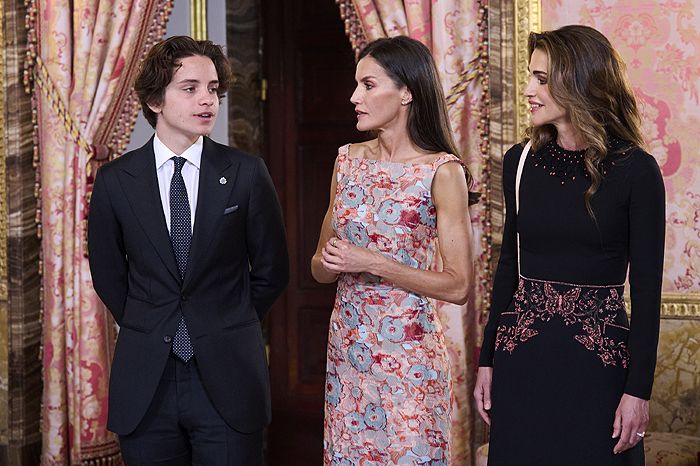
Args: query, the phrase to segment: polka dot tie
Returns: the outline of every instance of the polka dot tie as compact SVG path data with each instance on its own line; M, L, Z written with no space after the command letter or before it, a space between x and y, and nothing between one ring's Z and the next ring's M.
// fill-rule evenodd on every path
M169 197L170 205L170 236L180 275L184 279L192 236L191 229L191 212L184 180L181 171L186 160L182 157L172 157L175 168L171 181ZM179 358L185 362L189 361L194 353L185 321L182 315L172 344L172 352Z

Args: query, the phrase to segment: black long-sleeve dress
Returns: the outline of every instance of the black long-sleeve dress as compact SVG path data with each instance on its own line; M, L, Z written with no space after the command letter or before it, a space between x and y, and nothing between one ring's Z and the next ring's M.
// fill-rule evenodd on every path
M589 215L584 203L584 193L591 184L583 163L583 152L566 151L552 141L536 152L531 151L524 165L520 187L520 209L516 218L515 197L515 177L522 146L516 145L505 154L503 176L506 216L502 249L494 284L491 311L484 335L479 366L494 367L493 377L489 466L581 466L644 465L643 444L615 456L612 449L618 440L611 438L615 411L623 393L649 400L653 381L658 337L665 226L665 197L662 177L656 159L638 148L618 140L611 140L609 157L603 162L604 181L592 199L595 220ZM628 268L632 309L631 326L628 321L622 296ZM520 273L515 230L520 234Z

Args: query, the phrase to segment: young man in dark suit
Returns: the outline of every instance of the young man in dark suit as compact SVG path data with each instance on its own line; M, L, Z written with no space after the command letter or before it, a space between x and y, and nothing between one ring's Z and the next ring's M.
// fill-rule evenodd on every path
M270 419L269 379L260 322L288 282L288 255L279 203L264 161L207 139L217 116L220 100L232 79L229 64L219 45L180 36L158 43L147 56L134 85L146 116L156 135L141 148L127 153L98 170L92 195L89 219L89 258L94 287L120 327L111 371L108 428L118 434L126 466L149 465L257 466L262 462L262 431Z

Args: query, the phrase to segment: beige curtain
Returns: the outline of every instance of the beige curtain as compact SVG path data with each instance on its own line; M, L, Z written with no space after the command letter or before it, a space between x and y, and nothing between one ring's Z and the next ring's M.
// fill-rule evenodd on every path
M474 250L477 258L475 292L466 307L440 303L441 317L448 341L455 398L453 404L453 420L451 432L451 466L472 464L474 444L479 442L474 433L475 411L472 402L472 392L481 326L479 315L487 306L487 289L491 281L489 204L486 190L489 177L488 136L488 33L486 1L447 0L338 0L340 12L353 48L358 52L366 43L377 38L404 35L420 40L431 49L440 73L444 91L447 97L451 123L461 154L475 179L473 190L482 192L482 201L470 211L475 234Z
M171 6L168 0L36 0L29 2L28 28L30 47L30 62L26 78L32 83L36 117L35 142L40 186L38 214L42 233L43 295L43 442L42 465L109 465L122 464L116 438L106 430L108 378L114 339L112 320L93 290L86 256L85 225L93 174L97 164L122 151L127 143L137 108L131 89L137 64L151 45L162 36Z

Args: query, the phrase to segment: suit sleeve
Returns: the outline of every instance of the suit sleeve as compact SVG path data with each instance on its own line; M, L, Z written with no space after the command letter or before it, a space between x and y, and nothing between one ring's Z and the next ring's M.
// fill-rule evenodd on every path
M272 180L262 159L257 159L251 182L251 192L246 229L246 233L250 266L250 281L252 302L261 320L265 317L273 303L286 287L289 280L289 262L285 231L279 201Z
M506 211L504 229L499 261L494 280L489 317L485 327L479 361L479 367L492 367L497 330L500 313L507 309L512 301L518 282L517 247L517 226L515 196L515 180L518 162L522 149L522 145L516 145L506 153L503 163L503 175L502 180Z
M642 153L632 166L629 215L629 246L630 268L629 273L631 308L632 314L628 344L630 362L625 393L644 399L650 399L655 369L660 322L660 312L665 236L665 193L662 175L657 163L651 155Z
M117 323L121 324L128 288L127 283L128 263L123 240L122 230L112 206L106 180L102 168L97 173L91 198L88 222L88 244L89 262L93 285L96 292L113 316Z

